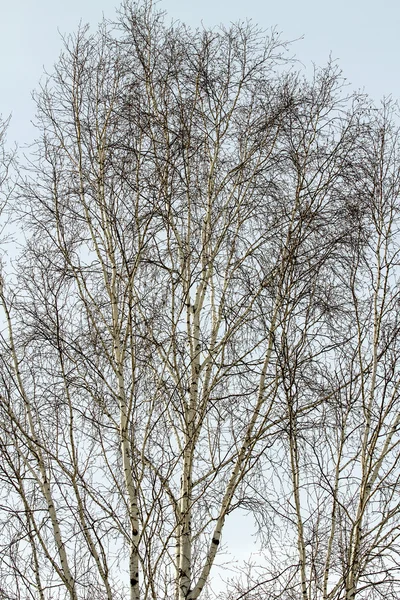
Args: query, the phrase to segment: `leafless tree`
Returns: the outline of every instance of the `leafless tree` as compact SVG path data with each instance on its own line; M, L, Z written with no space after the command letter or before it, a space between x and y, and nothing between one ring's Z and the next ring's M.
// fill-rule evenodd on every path
M10 184L10 171L13 164L14 157L14 153L6 148L6 135L9 122L9 119L3 119L0 114L0 214L4 214L4 209L7 203L12 187Z
M331 293L331 301L321 304L316 295L307 297L307 311L289 311L275 340L281 366L282 387L279 393L287 414L280 424L282 434L274 447L264 455L264 467L271 477L259 480L259 490L268 500L257 509L266 549L264 564L249 570L246 582L242 578L232 583L231 598L294 598L334 600L361 598L397 598L399 594L399 426L399 357L398 338L399 316L399 135L396 106L387 101L368 126L358 169L358 181L354 181L346 199L349 220L354 228L348 254L336 255L332 273L323 286ZM322 307L329 317L326 322L314 316ZM327 352L323 354L319 333L327 340Z
M307 80L287 66L285 47L273 31L268 36L246 22L226 29L193 31L178 23L170 24L149 4L124 3L118 24L103 24L94 35L84 28L68 40L55 70L37 96L39 138L35 155L14 204L27 240L11 281L0 288L5 325L0 356L2 384L0 434L2 494L1 506L0 581L5 598L71 599L194 600L210 595L211 574L227 520L239 508L251 511L260 522L260 532L272 551L232 592L232 599L260 597L352 599L357 594L396 594L397 392L396 347L397 319L397 135L390 107L376 112L362 96L347 96L339 71L331 64Z

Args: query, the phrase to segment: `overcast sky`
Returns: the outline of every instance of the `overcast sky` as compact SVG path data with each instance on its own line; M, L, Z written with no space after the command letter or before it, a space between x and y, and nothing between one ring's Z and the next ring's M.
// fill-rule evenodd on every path
M294 43L293 50L298 58L311 69L312 62L322 66L331 54L337 60L347 78L355 89L365 89L377 102L384 94L400 98L399 64L400 46L400 3L396 0L337 0L333 2L313 0L288 0L269 2L265 0L165 0L158 5L167 11L171 18L179 19L193 26L226 23L248 17L266 29L276 25L284 39L301 39ZM21 145L32 140L33 130L29 123L35 113L30 93L37 85L45 67L50 72L61 48L60 33L65 34L75 31L80 21L89 23L94 27L105 16L111 19L115 14L116 0L1 0L0 40L0 113L4 117L12 113L12 122L9 132L9 142L16 141Z
M202 21L208 26L249 18L264 28L277 27L284 39L299 39L293 46L293 52L311 71L313 62L320 66L326 63L330 54L336 59L354 89L363 89L377 101L386 94L400 99L399 63L400 47L400 0L338 0L331 2L316 0L286 0L269 2L264 0L165 0L159 4L174 19L178 19L197 27ZM0 113L4 117L12 113L12 119L8 137L10 143L17 141L20 146L32 141L34 131L29 121L34 117L34 106L31 95L46 68L50 73L62 46L60 35L75 31L80 21L90 23L94 28L103 16L112 19L115 14L116 0L1 0L0 38ZM245 557L251 549L253 527L243 516L230 525L224 537L225 542L232 541L237 557Z

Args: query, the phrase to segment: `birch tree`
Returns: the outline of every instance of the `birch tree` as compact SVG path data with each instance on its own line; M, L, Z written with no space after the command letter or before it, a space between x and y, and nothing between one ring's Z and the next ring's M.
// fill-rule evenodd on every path
M321 361L320 343L317 348L317 363L308 360L315 349L315 312L319 304L315 296L307 298L310 327L305 326L303 313L291 312L285 320L277 341L282 371L282 402L286 407L286 417L282 419L280 440L264 460L264 466L270 470L268 491L260 484L260 493L270 497L268 504L261 506L258 515L261 531L275 517L275 531L269 529L264 562L246 573L246 577L233 582L230 598L294 598L334 600L361 598L397 598L399 593L398 561L399 513L398 493L399 489L398 332L399 202L399 137L396 108L392 102L385 102L380 113L368 127L359 179L354 186L354 196L348 198L349 209L348 220L357 211L358 226L354 228L350 254L345 258L343 254L335 268L340 280L335 288L331 279L331 302L323 308L330 313L331 340L339 340ZM324 394L324 402L311 403L309 399ZM305 365L313 368L308 375Z
M6 137L9 119L3 119L0 114L0 214L3 214L11 190L10 179L10 172L14 157L14 153L6 148ZM5 226L3 222L1 226Z
M149 4L124 3L117 25L105 23L92 35L86 27L68 39L54 72L36 96L38 137L35 154L13 203L27 241L12 278L5 277L0 296L3 310L0 441L2 479L0 573L4 597L18 599L195 600L212 596L212 578L227 522L239 508L251 511L259 521L264 539L279 539L289 522L295 544L280 572L272 574L282 597L301 592L303 598L352 598L369 575L379 539L394 548L396 415L395 357L391 372L386 357L393 356L395 335L385 326L395 318L396 294L388 291L397 254L390 245L395 238L396 156L375 145L381 118L362 95L347 96L339 71L331 63L308 80L290 68L285 46L273 31L268 35L247 23L196 32L178 23L170 24ZM304 513L303 502L321 487L313 506L314 521ZM381 521L367 520L379 496ZM393 552L378 558L391 571ZM370 558L362 557L367 526ZM306 490L310 469L319 476ZM353 470L360 474L362 485L353 484ZM239 593L251 597L253 583ZM371 576L377 589L387 584ZM338 485L346 475L345 493ZM308 462L309 445L316 457Z

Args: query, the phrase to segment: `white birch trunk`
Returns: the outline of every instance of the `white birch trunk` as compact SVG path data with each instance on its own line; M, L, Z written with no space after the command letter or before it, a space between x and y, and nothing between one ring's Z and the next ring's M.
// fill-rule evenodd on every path
M138 543L139 541L139 527L137 497L137 493L132 470L129 431L129 408L127 404L124 381L121 350L117 331L114 335L114 354L117 372L118 392L118 397L120 409L120 441L125 485L128 498L128 511L130 526L131 539L130 544L129 567L129 578L130 600L140 600ZM114 297L113 304L113 310L114 332L115 332L117 322L117 307L116 300Z
M11 350L15 373L21 395L24 401L30 432L31 439L29 446L31 446L36 459L41 478L37 478L47 505L48 512L52 526L54 540L61 565L59 573L64 581L70 596L71 600L77 600L74 577L72 575L59 523L48 476L46 472L45 462L43 458L42 451L36 432L32 415L31 406L21 376L14 340L11 317L1 288L0 295L6 316Z

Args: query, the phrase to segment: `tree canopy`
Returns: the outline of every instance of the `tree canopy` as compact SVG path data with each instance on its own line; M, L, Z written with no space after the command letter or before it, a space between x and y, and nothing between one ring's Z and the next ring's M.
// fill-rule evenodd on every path
M224 525L243 509L256 521L262 554L257 563L229 578L219 600L261 599L345 600L399 597L399 427L399 138L397 106L388 100L377 109L365 95L350 93L334 62L306 77L287 56L287 46L273 30L267 33L249 23L195 31L180 23L171 23L150 3L125 1L117 23L104 22L94 34L84 27L68 39L52 74L36 94L38 138L29 165L22 168L6 210L24 233L24 249L12 268L3 266L0 295L4 319L0 343L0 480L0 595L6 600L204 600L217 597L212 576L224 539ZM6 181L9 157L3 152L0 182Z

